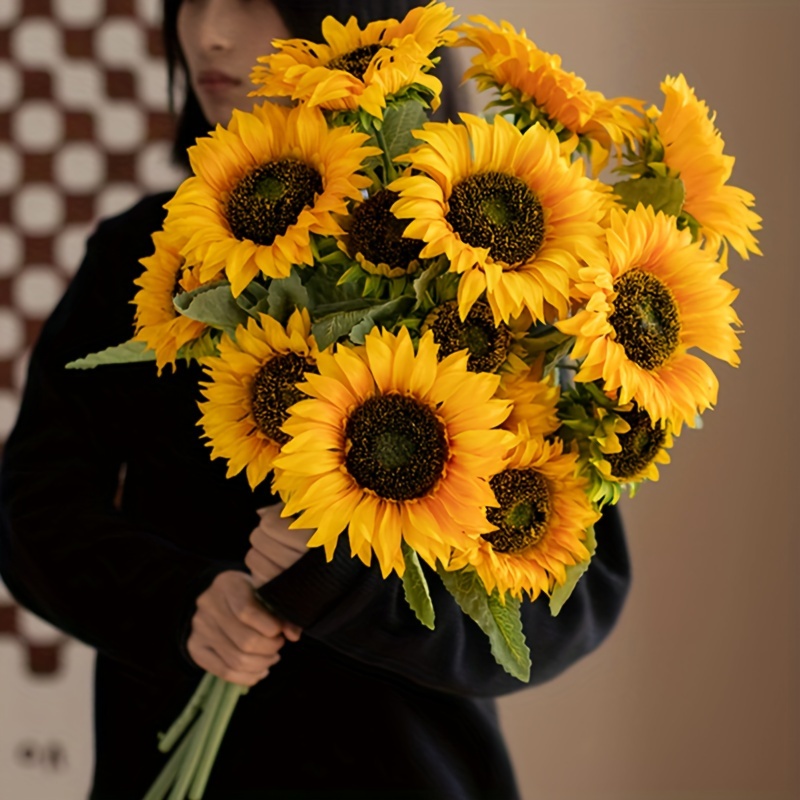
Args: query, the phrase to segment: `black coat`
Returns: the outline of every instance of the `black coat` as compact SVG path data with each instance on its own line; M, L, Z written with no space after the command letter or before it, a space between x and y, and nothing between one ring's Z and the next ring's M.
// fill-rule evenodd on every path
M184 650L195 599L222 569L241 568L258 507L272 498L250 490L243 475L226 480L224 460L212 461L198 429L198 367L183 365L158 377L153 363L105 366L89 371L65 370L68 361L131 337L133 280L141 270L138 259L152 253L151 233L161 226L167 194L145 199L128 212L100 224L88 244L86 257L65 295L43 329L32 357L19 419L7 443L3 460L0 571L10 591L24 606L97 650L95 685L95 772L91 800L140 800L163 763L156 739L183 707L202 673ZM483 632L459 610L434 574L429 577L437 619L433 633L422 626L407 606L398 577L382 579L377 568L365 568L343 544L330 564L317 547L266 586L264 593L276 611L305 629L301 641L285 645L280 663L238 703L212 774L205 800L272 798L364 800L511 800L518 795L492 698L527 688L495 663ZM618 510L611 507L597 526L598 554L558 618L551 618L545 598L523 605L523 623L532 655L532 685L552 678L599 645L615 623L629 587L629 566Z

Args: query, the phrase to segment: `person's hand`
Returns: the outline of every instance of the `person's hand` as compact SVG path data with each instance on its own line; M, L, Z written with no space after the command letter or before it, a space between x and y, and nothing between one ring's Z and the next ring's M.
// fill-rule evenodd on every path
M260 522L250 535L251 548L245 558L245 563L252 575L257 586L263 585L291 566L308 551L307 542L315 531L306 529L289 529L290 519L281 517L281 503L258 509Z
M280 650L286 640L298 641L301 631L297 626L278 618L265 609L255 597L253 579L245 572L230 570L219 573L207 590L198 597L187 644L188 653L199 667L227 681L250 687L265 677L270 669L280 658Z

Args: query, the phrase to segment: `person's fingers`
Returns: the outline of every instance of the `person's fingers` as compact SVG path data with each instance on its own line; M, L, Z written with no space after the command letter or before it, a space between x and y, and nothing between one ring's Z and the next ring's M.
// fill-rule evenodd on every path
M279 564L264 555L252 546L245 557L245 564L252 575L257 585L261 585L271 580L283 571Z
M198 645L190 641L187 645L192 658L199 667L229 682L251 687L267 676L271 665L278 662L279 656L270 664L265 665L257 671L253 671L231 668L219 654L211 647L207 645Z
M281 622L264 608L254 596L254 584L252 578L246 572L228 571L219 574L208 589L197 600L197 609L217 618L231 616L265 636L275 636L280 634L282 629Z
M210 647L225 663L228 668L240 671L251 672L259 672L270 666L278 655L284 641L282 636L263 640L271 646L267 652L259 653L249 653L241 650L235 644L213 619L199 618L193 628L191 639L194 645Z
M229 614L223 613L218 609L214 609L208 614L203 614L198 620L197 630L209 639L227 649L239 652L244 655L271 656L278 652L284 644L284 637L280 634L276 636L265 636L255 629L241 622Z
M288 641L296 642L301 638L302 628L295 624L284 620L283 629L283 634Z
M229 611L237 620L266 637L274 637L282 634L282 625L281 621L264 608L254 596L254 586L248 575L248 581L237 585L224 595Z

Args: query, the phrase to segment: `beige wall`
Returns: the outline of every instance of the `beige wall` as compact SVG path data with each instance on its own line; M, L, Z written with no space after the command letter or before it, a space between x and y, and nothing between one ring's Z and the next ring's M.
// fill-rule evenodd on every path
M687 431L675 445L672 464L661 469L662 479L622 504L634 567L634 587L620 624L602 648L554 682L504 699L500 708L526 800L793 800L800 797L799 763L797 525L790 517L790 497L797 497L794 355L799 344L797 332L798 255L790 250L798 229L793 191L798 184L798 56L793 51L800 28L800 2L759 0L592 0L498 0L461 0L454 5L461 14L481 12L523 27L541 48L562 54L564 66L607 95L630 94L659 104L662 77L681 71L714 110L729 153L737 157L732 182L754 193L765 225L760 237L764 257L745 262L733 257L728 279L742 289L736 307L744 323L742 366L736 370L714 361L721 387L717 409L705 415L703 431Z

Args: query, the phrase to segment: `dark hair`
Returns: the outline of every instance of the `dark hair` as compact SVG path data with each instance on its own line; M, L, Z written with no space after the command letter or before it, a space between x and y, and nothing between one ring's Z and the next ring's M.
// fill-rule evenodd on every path
M427 0L272 0L293 37L319 41L321 36L321 25L324 18L330 14L343 22L355 15L362 27L372 20L389 18L402 19L411 8L423 4ZM187 148L194 144L197 138L204 135L213 127L206 119L193 89L186 81L182 106L176 117L176 127L172 155L176 163L188 168ZM188 76L188 69L178 40L177 25L178 10L183 0L164 0L162 31L168 72L170 110L175 114L175 83L179 71ZM445 87L441 106L435 115L437 119L455 118L457 111L465 108L458 100L460 71L455 52L443 47L440 52L432 54L442 58L435 72Z

